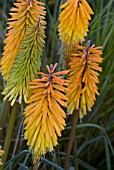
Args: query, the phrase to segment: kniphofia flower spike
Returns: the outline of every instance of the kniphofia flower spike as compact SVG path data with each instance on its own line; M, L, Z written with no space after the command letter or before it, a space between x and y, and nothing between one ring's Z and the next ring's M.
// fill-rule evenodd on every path
M10 12L11 17L9 20L8 25L9 25L7 29L8 29L7 37L4 42L5 42L6 46L4 48L3 56L1 60L1 67L2 75L3 75L5 79L7 79L15 58L19 50L19 47L26 33L27 29L36 24L37 21L40 16L42 19L45 14L44 8L45 7L41 6L45 4L41 2L39 2L36 0L17 0L17 2L13 4L16 6L10 9L11 13Z
M87 111L91 111L92 106L93 106L96 99L96 94L99 95L98 89L96 85L99 81L98 79L99 73L97 73L102 71L102 68L98 64L102 62L102 58L100 56L102 53L100 49L103 47L95 47L95 45L90 46L90 41L88 41L87 46L88 47L81 46L77 46L77 52L72 54L71 53L70 64L70 69L69 78L70 82L68 87L70 91L67 93L68 101L68 110L69 114L72 114L74 110L74 109L79 110L80 110L80 117L83 117L86 113L87 115Z
M29 28L28 28L24 38L21 44L20 49L16 57L15 58L15 62L14 62L8 78L7 84L3 92L4 95L6 95L4 99L4 100L8 98L12 105L14 104L17 98L19 98L19 103L21 103L23 98L25 102L26 102L28 98L29 98L31 94L31 90L29 88L28 82L32 81L33 79L37 78L37 72L40 70L41 60L40 58L42 54L42 50L44 46L45 42L44 40L45 36L44 31L46 22L40 17L38 18L38 22L36 25ZM41 15L43 12L42 10L42 12Z
M64 93L67 91L68 80L63 80L61 75L69 73L67 72L69 71L54 72L57 65L56 63L54 66L52 64L50 67L47 65L48 74L41 72L37 73L43 78L39 79L36 79L31 82L30 83L30 87L33 91L33 94L28 101L28 105L25 109L24 114L26 118L24 123L26 124L25 131L25 139L29 140L28 141L27 144L32 152L34 157L34 161L42 155L43 155L47 152L53 150L53 147L57 145L57 136L61 136L61 132L64 128L65 124L65 119L66 115L64 111L61 106L67 106L67 98Z
M60 40L66 44L66 45L77 44L82 41L84 40L84 38L87 34L89 22L90 19L91 21L91 17L90 15L94 13L88 4L86 0L67 0L67 2L60 7L63 9L65 9L61 12L60 17L59 32Z

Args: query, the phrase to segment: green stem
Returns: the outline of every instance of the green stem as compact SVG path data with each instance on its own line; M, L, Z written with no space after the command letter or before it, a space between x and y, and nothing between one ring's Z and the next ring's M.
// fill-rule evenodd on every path
M0 122L0 129L1 127L0 134L0 141L2 137L2 133L4 129L7 117L10 110L10 101L7 99L5 103L5 104L2 115Z
M78 120L79 111L75 110L72 115L72 126L70 136L68 145L67 149L66 156L64 164L64 169L67 170L69 169L69 163L70 155L72 148L75 136L76 132L76 128Z
M12 108L10 122L9 120L9 124L6 136L4 144L3 149L5 152L5 153L2 157L3 162L3 166L1 167L2 169L1 170L5 169L4 168L4 167L8 154L11 141L13 131L16 118L16 115L18 108L19 103L16 102Z

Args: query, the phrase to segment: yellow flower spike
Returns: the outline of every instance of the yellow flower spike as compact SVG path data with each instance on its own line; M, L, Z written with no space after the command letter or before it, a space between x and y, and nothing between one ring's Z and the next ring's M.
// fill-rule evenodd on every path
M0 144L0 166L3 165L1 157L4 153L3 149L2 151L2 146Z
M72 114L74 110L74 109L79 110L80 110L80 117L83 117L86 113L87 115L87 111L91 111L91 109L93 106L96 99L95 94L99 95L97 86L96 85L98 82L99 84L98 76L100 75L96 72L101 72L102 70L102 68L98 66L100 65L98 64L102 62L102 58L99 56L103 53L102 52L100 49L103 47L95 47L95 45L90 46L90 41L88 41L87 46L88 47L80 46L76 46L77 51L76 53L72 53L71 56L69 66L70 68L68 77L70 82L68 87L69 89L69 90L66 95L68 99L67 102L68 106L68 110L69 114Z
M41 157L39 156L46 154L46 152L54 150L53 149L53 147L57 145L57 136L61 136L61 132L64 128L65 124L65 120L66 115L63 109L62 110L62 106L67 106L66 104L67 98L64 93L66 93L68 90L67 86L69 81L67 80L62 79L61 75L66 74L68 73L67 69L66 71L55 72L56 66L57 68L57 63L54 65L46 66L48 73L49 74L41 73L43 72L38 72L39 75L41 75L41 79L36 79L29 83L30 87L33 91L33 95L31 96L27 102L28 104L25 109L23 114L24 114L26 118L25 119L25 139L28 139L27 144L32 152L34 157L34 163L38 157L39 158Z
M76 44L80 44L78 43L84 41L84 38L87 34L89 22L91 19L90 15L94 13L93 12L92 10L86 1L87 0L69 0L59 8L63 9L63 11L61 13L59 18L60 22L59 26L58 27L59 35L60 39L62 42L62 50L64 65L65 68L68 69L68 65L70 56L71 56L71 52L74 53L76 52L76 47L75 49Z
M45 9L44 8L42 5L45 5L41 2L36 1L38 0L17 0L16 4L15 2L14 5L16 7L11 8L11 14L10 12L11 17L9 20L8 25L9 25L7 29L8 29L7 37L4 42L5 42L6 46L4 48L3 56L1 60L1 68L2 74L7 81L8 77L8 76L14 61L14 59L16 56L19 50L19 47L23 39L28 28L36 24L37 20L41 13L42 14L41 18L43 19L43 15L45 15L45 12L41 12Z
M88 30L89 20L91 20L91 19L90 15L94 13L88 4L86 0L68 0L68 1L60 7L63 8L63 11L61 12L59 20L60 20L60 23L58 27L59 28L59 32L60 40L65 43L65 44L69 46L69 45L77 43L75 44L77 44L81 41L83 41L85 36L86 36Z

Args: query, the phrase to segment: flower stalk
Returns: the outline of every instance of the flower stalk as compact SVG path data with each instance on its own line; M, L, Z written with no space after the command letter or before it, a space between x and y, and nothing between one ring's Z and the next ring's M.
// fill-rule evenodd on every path
M19 103L17 102L16 101L13 107L12 107L10 120L9 123L7 132L4 144L3 149L5 153L2 157L3 161L3 166L2 164L1 170L4 170L5 163L7 159L9 149L11 141L14 128L16 117L16 115L18 108Z
M5 103L5 104L1 118L0 123L0 141L2 137L2 133L4 129L7 117L10 110L10 101L7 99Z
M34 170L38 170L39 163L39 159L38 158L34 164L33 169Z
M69 169L69 165L70 155L73 147L73 143L75 142L76 128L78 122L79 112L80 111L74 110L73 114L72 115L72 119L71 123L72 127L71 125L71 131L70 135L67 149L66 156L64 163L64 169L67 170ZM78 167L78 163L77 161L77 165Z

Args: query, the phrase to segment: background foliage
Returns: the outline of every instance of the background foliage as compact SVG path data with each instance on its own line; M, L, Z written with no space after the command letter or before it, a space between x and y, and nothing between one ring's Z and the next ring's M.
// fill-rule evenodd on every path
M92 20L90 23L90 30L86 39L91 39L92 42L96 44L96 46L103 45L103 64L102 62L103 71L100 77L100 82L99 86L100 96L97 97L97 100L92 112L78 122L76 139L77 137L77 155L76 156L75 150L75 144L74 146L70 161L70 167L73 168L73 158L78 155L78 159L79 169L84 169L93 170L98 169L103 170L107 169L108 170L114 169L114 164L113 159L114 153L113 149L114 143L114 12L113 8L114 4L114 0L99 0L95 1L91 0L88 0L95 14L92 16ZM47 16L46 45L44 49L42 60L42 70L45 71L44 65L52 63L59 62L59 66L58 70L62 69L62 63L60 43L58 39L57 31L59 11L60 0L43 0L43 2L46 2ZM9 165L12 161L12 169L16 169L20 170L27 169L32 169L33 164L32 163L31 155L26 145L26 141L23 140L23 134L24 128L22 124L23 118L22 114L24 106L25 105L21 105L18 112L16 122L9 154L7 163L5 169L9 169ZM52 153L48 153L45 157L41 159L40 169L44 170L49 169L62 169L63 163L65 157L67 145L69 137L71 127L70 122L70 118L67 118L67 124L66 129L63 133L63 136L59 140L59 144ZM9 10L12 6L14 0L7 0L3 1L0 1L0 58L3 51L4 43L3 43L6 33L7 21L9 17ZM3 97L1 93L3 91L5 83L1 76L0 77L0 117L2 112L4 104L2 101ZM1 143L3 143L7 129L10 113L8 117ZM14 146L15 142L18 142L18 146L16 148L16 153L12 156L14 150Z

